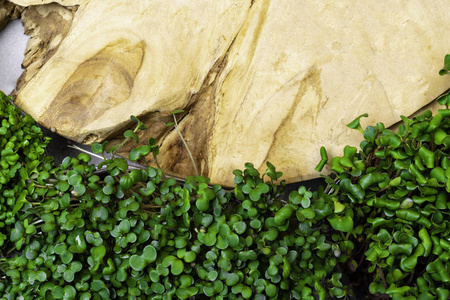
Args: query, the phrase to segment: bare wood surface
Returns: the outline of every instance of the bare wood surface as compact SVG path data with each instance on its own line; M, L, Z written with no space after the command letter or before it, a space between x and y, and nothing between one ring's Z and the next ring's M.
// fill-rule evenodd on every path
M2 30L6 25L9 21L14 20L20 17L20 15L23 9L22 7L14 4L6 0L0 0L0 30Z
M397 122L401 115L409 115L426 105L449 87L450 80L437 74L450 45L450 40L441 37L448 35L450 22L444 11L445 1L368 1L357 3L350 1L247 1L81 1L44 1L15 1L28 8L21 17L31 36L25 65L27 69L20 82L16 103L44 125L73 140L89 143L116 135L131 126L130 115L136 115L149 126L149 130L141 134L141 141L155 136L161 145L160 163L166 172L183 177L194 173L185 148L177 133L164 127L172 118L170 111L184 108L179 127L194 156L198 169L215 183L230 185L233 179L232 170L243 166L248 161L264 172L266 160L272 162L289 182L317 177L314 167L320 159L319 148L325 144L331 156L339 155L346 144L357 146L362 136L344 126L360 114L368 112L371 116L361 122L366 125L381 121L389 126ZM128 144L123 154L133 146Z

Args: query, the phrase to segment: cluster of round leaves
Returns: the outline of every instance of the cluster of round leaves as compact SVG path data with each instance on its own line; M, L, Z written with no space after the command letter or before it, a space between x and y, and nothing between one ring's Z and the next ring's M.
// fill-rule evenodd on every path
M358 234L358 248L364 249L356 259L357 253L352 254L359 263L359 274L369 274L367 280L370 293L377 296L395 299L448 299L450 295L450 220L448 196L450 189L450 109L441 109L434 117L429 110L411 119L402 116L403 121L396 132L385 128L382 123L362 129L360 121L361 116L347 126L361 131L364 136L359 152L355 147L345 146L343 157L334 157L331 161L331 167L335 174L334 179L327 179L332 189L330 194L341 207L349 230L338 229Z
M113 158L106 159L107 142L93 145L93 152L102 154L105 160L97 167L89 163L92 157L83 153L76 158L66 158L58 167L44 154L48 139L44 137L32 118L13 106L4 94L0 94L0 300L27 299L288 299L324 300L328 297L341 298L351 294L351 285L345 286L341 280L345 271L355 285L364 280L368 290L375 298L409 299L448 299L450 295L450 220L448 196L450 192L450 109L444 109L434 116L429 110L411 119L405 118L396 132L385 128L382 123L362 129L359 117L348 125L365 135L360 150L347 145L342 156L331 159L333 175L326 178L328 188L311 192L301 187L283 201L284 182L276 186L282 174L269 163L263 175L248 162L243 170L234 170L235 189L229 192L218 185L209 186L209 179L201 176L189 177L183 182L165 176L160 168L130 169L127 160L114 155L122 145L133 139L138 142L137 131L147 128L136 117L131 118L138 123L135 129L124 132L125 141L108 149ZM159 150L155 140L150 138L147 144L130 151L129 160L136 161L152 153L155 160ZM322 147L319 171L329 162L326 152ZM450 56L447 56L441 74L450 73ZM450 97L448 93L438 101L448 107Z
M40 197L42 190L36 185L30 183L31 178L36 182L42 182L49 177L47 172L52 166L52 158L45 156L45 148L49 142L49 138L44 138L41 130L29 115L23 116L21 111L11 104L10 98L0 91L0 201L0 260L5 250L11 247L11 242L20 247L26 241L12 228L17 227L20 232L36 233L36 229L33 223L25 221L26 217L20 210L32 207L27 203L26 198L30 198L34 200ZM13 237L12 241L10 240L9 236Z
M183 183L167 177L158 168L130 169L126 159L114 156L100 164L101 172L90 162L91 157L83 152L76 158L67 158L58 166L42 154L47 142L29 116L22 117L19 110L5 102L1 109L2 123L8 130L0 136L20 158L12 160L2 156L2 166L9 179L1 185L2 237L0 260L0 299L205 299L324 299L329 296L343 297L349 293L341 281L342 274L336 270L339 263L347 261L353 244L328 225L345 228L336 213L334 199L321 191L313 193L302 187L290 195L287 201L281 199L284 189L284 181L279 187L275 184L283 174L268 162L266 172L262 175L248 162L244 171L234 170L236 189L229 191L218 185L209 186L209 179L201 176L188 177ZM158 149L154 140L150 139L148 145L140 146L130 154L130 160L137 160L151 153L156 157ZM137 119L138 125L135 130L126 132L125 139L137 139L135 132L144 126ZM107 143L93 145L93 151L104 154ZM118 151L116 146L110 152Z
M18 213L28 215L14 224L10 237L11 243L21 238L26 242L22 244L14 244L10 255L5 256L0 268L4 273L0 289L0 299L16 299L19 295L27 299L186 299L203 297L217 299L275 299L279 298L312 299L318 294L324 300L330 287L337 296L346 292L340 280L341 274L334 271L338 256L328 250L340 247L335 243L328 243L322 229L307 225L310 213L301 214L300 208L311 208L310 199L312 194L303 188L293 194L287 204L282 204L278 187L271 182L263 183L258 171L249 163L244 172L235 170L239 199L217 185L210 187L205 177L189 177L182 185L173 179L164 179L161 170L153 168L129 170L124 158L113 158L107 165L108 174L102 178L95 174L88 156L81 154L78 158L68 158L58 167L47 171L51 184L47 184L47 191L27 208L21 208ZM270 164L268 176L280 176ZM31 232L25 229L32 223L36 230Z
M130 169L126 159L114 156L99 165L103 172L90 163L91 157L84 153L75 158L67 158L58 166L54 166L51 158L43 155L47 141L30 116L24 116L2 95L0 138L2 142L0 188L0 299L123 299L203 299L325 299L330 296L340 298L352 293L341 281L343 271L354 272L367 281L368 291L375 296L397 299L447 299L450 295L450 226L448 196L450 189L450 110L444 109L434 116L429 110L411 119L405 118L396 132L385 128L382 123L362 129L359 116L349 127L360 130L364 136L361 148L345 147L343 156L330 160L334 176L326 178L330 189L311 192L302 187L290 194L287 200L281 199L285 184L275 185L282 175L268 162L266 172L261 175L249 162L243 171L235 169L235 189L229 192L218 185L209 186L209 179L201 176L189 177L182 183L167 177L158 168ZM135 161L151 153L156 157L158 148L153 138L146 144L130 152L130 160ZM136 132L145 126L137 120L138 126L124 134L125 138L138 140ZM94 144L93 151L104 154L108 143ZM322 149L319 169L327 163L326 151ZM118 151L116 145L110 152Z

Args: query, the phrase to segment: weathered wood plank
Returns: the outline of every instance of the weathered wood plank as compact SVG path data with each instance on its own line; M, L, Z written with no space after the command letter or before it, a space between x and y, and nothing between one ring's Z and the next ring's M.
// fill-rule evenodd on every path
M142 141L155 136L161 145L160 162L166 172L180 176L193 175L193 168L177 133L164 125L171 120L171 110L185 109L179 126L202 174L209 176L213 182L228 185L233 181L232 170L250 161L263 172L267 159L283 172L287 181L297 181L319 176L313 169L319 160L319 147L325 145L331 155L339 155L346 144L358 145L361 136L344 126L360 114L367 112L371 115L361 122L366 125L381 121L388 126L398 121L400 115L410 115L430 102L449 87L450 79L437 76L444 57L450 47L450 41L444 37L450 33L450 20L443 9L447 2L415 0L407 1L298 1L289 0L271 1L135 1L56 1L63 5L38 1L14 0L17 4L34 7L35 13L23 14L23 20L34 42L30 42L26 72L19 84L16 103L44 125L76 141L91 142L114 136L130 126L129 115L137 115L149 125L149 131L141 133ZM52 7L54 14L42 13ZM48 38L42 34L51 31Z

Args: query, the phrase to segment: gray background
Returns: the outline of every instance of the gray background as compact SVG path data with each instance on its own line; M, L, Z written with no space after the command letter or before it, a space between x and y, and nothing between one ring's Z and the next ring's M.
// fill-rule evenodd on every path
M15 88L17 79L18 79L23 71L21 65L24 57L25 47L29 37L24 34L24 30L20 20L15 20L8 23L6 27L0 32L0 89L7 95L11 93Z

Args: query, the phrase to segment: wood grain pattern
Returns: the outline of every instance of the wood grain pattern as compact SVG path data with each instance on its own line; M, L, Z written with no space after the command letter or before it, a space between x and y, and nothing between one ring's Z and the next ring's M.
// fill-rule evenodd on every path
M47 111L41 122L45 126L49 128L56 124L69 130L74 131L85 126L101 116L103 112L115 107L129 98L134 86L134 80L142 65L143 58L145 53L145 42L141 42L135 43L122 39L108 45L93 56L80 64L64 84ZM95 139L94 135L89 138ZM90 142L86 140L82 142Z
M154 136L161 145L160 160L165 172L182 177L193 174L193 168L178 134L164 125L172 119L171 110L184 109L185 113L179 116L179 128L187 142L200 172L212 178L212 182L231 186L233 179L232 170L243 167L245 162L252 162L260 171L264 171L266 161L273 163L289 182L303 180L319 176L314 167L320 159L319 150L322 145L326 146L330 156L340 155L345 145L358 146L362 136L344 126L359 115L368 112L370 117L362 120L363 126L384 122L387 127L399 121L401 115L410 115L431 102L450 86L450 78L437 76L444 57L450 47L450 39L441 38L450 32L450 20L444 10L446 1L405 0L397 1L319 1L271 0L177 1L149 0L99 1L83 0L35 1L13 0L17 4L27 6L28 14L23 13L22 18L31 36L25 74L19 83L16 103L40 122L67 137L82 142L93 142L116 136L133 125L129 117L134 114L146 123L150 129L140 133L143 142ZM122 151L123 156L134 146L130 143Z

